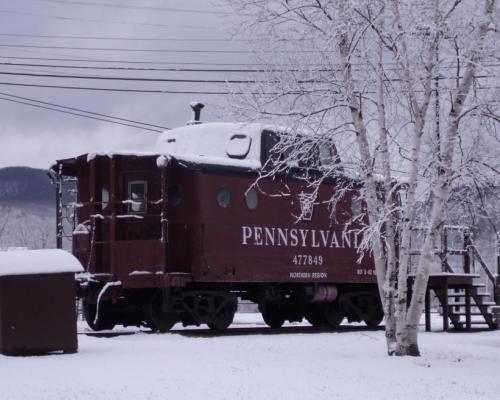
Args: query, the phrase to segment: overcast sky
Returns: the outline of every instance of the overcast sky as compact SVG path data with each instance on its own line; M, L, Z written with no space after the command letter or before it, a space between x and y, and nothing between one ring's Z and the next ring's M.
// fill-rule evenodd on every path
M144 0L139 2L128 0L18 0L14 2L2 0L0 6L0 167L22 165L45 168L55 159L97 150L122 149L147 150L155 141L157 133L70 115L17 103L12 100L48 107L54 106L33 102L28 99L70 107L166 127L183 126L191 117L189 102L196 99L207 105L201 117L205 121L217 120L220 113L216 106L222 103L222 98L214 95L97 91L9 85L5 83L32 85L179 91L224 91L221 85L205 83L126 81L33 76L17 74L71 75L152 79L217 79L244 78L243 74L102 69L93 67L157 68L216 68L215 63L251 63L249 54L210 52L225 50L245 50L244 43L226 40L229 36L225 27L229 15L214 13L224 11L203 0ZM202 50L196 53L170 52L164 50ZM65 68L61 66L88 67L81 69Z

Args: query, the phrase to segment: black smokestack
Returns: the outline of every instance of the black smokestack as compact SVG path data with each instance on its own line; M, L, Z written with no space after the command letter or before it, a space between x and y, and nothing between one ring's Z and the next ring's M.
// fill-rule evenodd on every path
M194 115L193 120L189 122L191 123L189 124L199 124L201 123L200 118L201 114L201 110L204 108L204 104L199 102L191 102L190 105L191 109L192 108Z

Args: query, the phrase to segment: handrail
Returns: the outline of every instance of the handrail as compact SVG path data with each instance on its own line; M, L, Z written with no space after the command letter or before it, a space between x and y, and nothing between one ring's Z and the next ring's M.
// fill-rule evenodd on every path
M160 198L156 200L137 200L127 199L111 201L98 201L76 202L72 202L61 204L63 207L72 208L82 208L91 205L105 205L114 204L118 205L137 204L141 204L146 203L150 205L161 205L163 198Z
M479 263L485 272L489 280L495 285L496 281L496 277L495 276L488 267L482 258L479 252L476 247L477 246L472 245L471 247L474 254Z

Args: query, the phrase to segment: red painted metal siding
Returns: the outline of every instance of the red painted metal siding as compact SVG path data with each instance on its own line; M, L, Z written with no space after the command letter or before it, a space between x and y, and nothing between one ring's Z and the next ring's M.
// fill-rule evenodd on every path
M365 257L361 263L357 264L356 237L354 232L344 232L343 222L350 217L352 196L347 197L337 205L337 215L340 223L334 223L330 217L331 210L329 204L315 204L311 221L297 221L300 214L300 202L298 196L300 192L309 192L305 185L295 180L289 180L281 183L277 180L264 180L259 185L263 192L270 194L287 193L289 195L273 197L259 194L259 204L255 210L251 210L246 206L244 194L254 181L256 176L223 174L203 174L200 188L203 195L202 228L203 248L203 262L195 268L195 278L205 281L266 282L375 282L373 263L369 257ZM224 209L218 206L216 199L217 190L222 186L227 187L232 195L229 206ZM333 194L334 186L324 184L318 194L317 203L326 202Z
M119 278L130 282L134 278L128 275L134 271L171 273L175 272L192 273L196 282L301 282L372 283L376 282L372 258L366 256L358 264L357 239L352 226L346 231L344 224L351 216L351 203L356 194L348 194L336 206L336 220L332 220L329 200L335 192L335 184L323 184L319 191L310 221L298 220L301 212L299 194L312 192L301 180L289 178L264 179L259 182L258 205L253 211L246 206L245 194L257 177L256 173L219 166L186 166L174 161L166 167L164 190L170 194L165 206L166 215L166 248L161 241L162 172L156 165L156 156L115 156L112 161L104 156L88 164L82 163L78 176L79 201L89 203L78 210L78 221L89 219L92 212L101 212L105 219L96 219L96 241L90 272L109 272ZM121 202L127 199L127 181L147 181L148 203L147 213L135 218L128 218L128 205ZM99 197L102 184L116 189L114 207L101 208ZM217 191L224 186L231 193L228 208L221 208L217 202ZM84 255L90 244L79 238L75 241L75 253L82 261L86 261ZM181 199L176 203L172 193ZM114 211L117 220L110 218ZM88 193L94 194L96 203Z

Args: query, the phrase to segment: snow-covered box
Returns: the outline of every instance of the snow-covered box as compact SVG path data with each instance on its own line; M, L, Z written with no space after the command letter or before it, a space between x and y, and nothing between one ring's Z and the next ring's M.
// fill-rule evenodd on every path
M77 351L75 296L75 284L74 273L82 271L82 267L78 260L68 252L61 250L51 249L46 250L0 251L0 353L7 355L25 355L60 351L72 353Z

